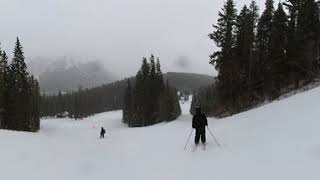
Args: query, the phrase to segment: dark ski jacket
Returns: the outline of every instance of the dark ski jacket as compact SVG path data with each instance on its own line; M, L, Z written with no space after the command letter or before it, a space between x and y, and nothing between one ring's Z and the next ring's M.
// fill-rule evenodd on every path
M201 132L205 131L205 126L209 125L207 124L207 120L206 115L201 113L202 112L198 112L193 116L192 127L193 128L197 130L197 131L201 131Z
M103 135L105 134L105 130L106 129L102 128L100 134Z

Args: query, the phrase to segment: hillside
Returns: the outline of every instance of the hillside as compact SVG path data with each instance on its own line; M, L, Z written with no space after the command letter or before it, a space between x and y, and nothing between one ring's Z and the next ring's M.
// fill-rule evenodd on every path
M36 134L0 130L0 157L2 161L0 162L1 176L6 179L19 180L31 177L35 180L103 179L119 179L123 180L154 179L162 180L166 179L189 180L199 179L208 180L216 179L223 180L268 180L272 179L281 180L299 180L303 179L318 180L318 167L320 160L319 102L320 88L318 88L227 118L217 120L209 117L209 125L222 144L220 148L216 145L207 131L208 144L205 151L200 148L193 152L192 138L185 152L183 149L191 129L191 117L188 113L190 102L182 103L183 114L178 120L168 123L164 123L145 128L128 128L121 123L121 111L116 111L99 114L80 121L65 119L60 120L52 119L42 120L41 131ZM107 129L106 139L100 140L98 136L101 125ZM15 169L21 169L24 173L16 173Z
M89 88L99 86L110 83L116 80L117 78L114 74L105 69L100 60L94 59L85 59L78 57L62 57L55 59L48 59L39 57L31 60L28 64L29 68L29 71L39 78L40 85L41 91L50 94L56 94L60 91L67 91L78 90L79 87L84 88Z
M191 93L199 88L204 86L208 86L209 84L213 84L214 82L215 81L213 76L203 75L201 74L189 73L167 72L164 77L168 79L170 84L171 84L176 87L179 91L187 92Z

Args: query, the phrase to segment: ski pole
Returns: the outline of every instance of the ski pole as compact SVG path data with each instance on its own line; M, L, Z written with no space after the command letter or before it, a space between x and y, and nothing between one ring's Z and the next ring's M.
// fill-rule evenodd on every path
M193 132L193 129L191 127L191 131L186 144L184 148L184 150L185 150L189 142L191 136Z
M207 128L209 131L214 140L219 147L222 145L219 143L217 139L211 131L209 127L207 125Z

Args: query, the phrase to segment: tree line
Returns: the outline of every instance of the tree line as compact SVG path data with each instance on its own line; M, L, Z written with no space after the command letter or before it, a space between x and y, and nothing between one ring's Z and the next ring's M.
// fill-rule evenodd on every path
M127 80L127 87L125 91L123 113L123 122L128 124L129 127L138 127L151 125L157 123L164 121L170 121L175 119L181 114L181 110L179 102L178 95L176 88L170 86L167 79L166 84L164 81L162 71L161 71L159 58L158 57L155 63L155 57L151 55L148 62L146 58L143 58L141 67L137 73L134 82Z
M215 94L207 100L212 102L207 113L216 116L226 115L236 113L249 108L266 100L271 100L275 99L285 92L295 89L312 82L320 75L320 36L319 3L314 0L286 0L283 3L279 2L275 10L273 0L266 0L265 9L259 18L258 7L255 1L251 1L249 6L245 5L238 14L233 0L227 0L220 12L217 24L213 25L214 31L208 35L215 43L219 49L210 56L210 63L215 67L218 72L217 81L214 88L210 87L194 94L197 99L201 99L208 94ZM200 102L195 102L192 104L200 104Z
M39 92L39 85L37 80L31 75L27 72L27 68L24 55L23 48L18 37L15 44L13 56L11 63L9 64L7 55L5 51L0 50L0 128L13 130L26 131L30 131L34 132L40 129L39 101L40 97Z
M122 109L123 105L123 101L124 91L126 87L126 81L117 81L110 84L104 85L98 87L85 89L79 88L78 91L72 91L64 93L59 91L58 95L49 95L43 94L41 97L41 117L58 117L56 118L68 117L76 119L81 119L88 116L107 111L116 110ZM131 80L132 78L127 79Z

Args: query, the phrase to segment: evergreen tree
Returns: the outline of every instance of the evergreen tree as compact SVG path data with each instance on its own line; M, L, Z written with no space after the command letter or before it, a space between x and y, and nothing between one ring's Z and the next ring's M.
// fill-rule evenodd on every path
M261 63L263 64L268 60L264 59L270 54L270 42L271 34L272 20L274 12L274 5L273 7L274 1L272 0L266 0L265 5L265 9L261 16L261 17L258 24L257 39L257 44L259 49L260 59Z
M11 125L16 126L17 130L25 130L25 131L29 130L29 122L28 124L29 119L27 119L28 115L27 107L28 107L29 90L28 78L27 67L25 61L25 59L22 46L19 40L19 38L17 38L16 45L14 50L14 54L11 65L10 66L10 74L13 78L14 80L12 84L13 89L12 89L14 97L15 97L13 102L14 118L13 122L10 123Z
M132 89L130 79L128 79L127 82L127 87L125 91L124 99L123 114L123 121L124 123L128 123L129 127L131 127L131 123L130 120L132 120L133 107L132 106L133 97L132 96Z
M63 113L65 109L64 106L64 104L61 91L59 91L58 94L57 100L57 104L58 110L57 108L58 118L62 118L63 117Z
M30 87L30 92L28 107L28 118L26 119L29 119L29 127L28 131L32 131L34 132L38 130L39 130L40 126L40 105L39 107L40 101L40 94L38 81L32 76L28 78Z
M317 65L317 59L319 56L318 48L319 38L319 30L320 26L319 17L319 8L314 0L301 0L298 17L297 27L298 43L298 49L300 57L299 58L300 62L299 63L299 68L302 73L302 77L304 77L308 80L312 79L317 75L315 74L319 67Z
M257 33L257 27L259 19L259 15L258 13L259 9L257 5L256 1L253 0L251 3L249 8L251 16L250 19L250 24L248 28L250 33L249 34L249 42L251 46L250 48L249 59L248 71L249 69L247 81L248 87L250 89L252 89L253 84L256 83L258 78L257 77L259 73L257 70L258 68L258 63L257 50L258 52L257 43L257 37L256 39Z
M319 42L319 9L316 2L313 0L287 0L285 4L289 11L288 42L287 52L288 60L290 67L290 76L291 82L294 82L296 88L299 87L301 80L310 80L315 76L315 72L318 68L318 58L319 50L318 46Z
M5 68L7 70L7 74L4 79L6 83L5 83L3 103L4 108L2 126L3 128L16 130L29 131L37 131L40 125L39 114L39 86L37 81L33 77L28 75L27 71L27 67L25 63L25 59L22 46L18 38L14 49L14 55L10 66ZM7 58L5 53L3 53L2 58L2 64L7 64Z
M135 111L136 115L135 118L140 120L141 124L141 126L145 126L150 112L148 112L148 101L150 97L148 86L150 84L148 83L149 77L148 79L149 73L149 65L146 58L143 58L141 67L136 76L136 80L134 92L134 99L135 99L134 103Z
M150 80L149 84L150 94L149 111L154 113L152 113L150 118L153 119L157 120L157 119L159 112L158 113L159 106L158 108L159 104L158 103L154 103L154 102L158 102L160 97L160 92L158 83L160 83L157 81L156 68L155 59L154 55L151 55L149 59L150 63L150 75L149 75Z
M1 108L3 112L4 104L4 94L6 86L6 80L8 73L9 66L8 65L8 58L4 50L3 53L0 48L0 110Z
M7 75L8 64L7 63L7 58L4 51L3 53L1 49L0 50L0 128L2 128L2 121L4 109L4 94L6 86L5 76Z
M288 34L287 32L288 39L287 54L289 69L289 74L290 80L289 78L290 83L294 83L297 89L299 85L299 81L297 77L298 75L298 69L297 67L299 59L298 53L297 48L298 50L297 29L297 23L299 7L299 1L301 0L287 0L284 4L287 8L289 12L288 29Z
M29 130L29 126L27 117L28 117L27 111L28 103L29 88L28 83L28 78L27 67L25 63L25 59L23 53L22 47L18 38L17 39L16 44L14 50L14 56L10 65L9 72L8 84L5 95L6 95L6 101L5 99L6 104L5 121L7 121L6 125L8 129L25 130L25 131Z
M288 28L287 17L284 11L283 7L281 3L279 3L277 9L274 13L272 24L271 38L270 43L271 43L270 52L270 58L272 61L271 67L272 71L273 86L272 87L272 95L276 97L280 95L281 91L281 88L288 84L286 81L288 77L287 78L288 71L289 73L286 50L288 39L287 34Z
M216 69L219 70L219 76L223 76L223 72L220 72L224 67L224 63L225 65L228 61L232 61L232 57L229 55L232 55L232 49L234 46L235 42L235 38L233 33L235 29L237 15L236 14L235 4L234 4L233 0L227 0L222 10L222 12L219 12L219 17L217 25L213 25L214 29L215 29L213 33L209 34L210 39L214 40L216 44L220 49L221 47L220 51L215 52L212 56L211 54L211 59L210 63L214 65L215 65Z
M268 91L268 89L271 85L271 69L272 59L270 59L271 38L272 24L272 20L274 12L274 5L273 7L274 1L272 0L266 0L264 12L262 14L258 24L257 35L257 42L259 57L258 65L257 70L258 68L258 74L260 74L260 79L264 82L263 91Z
M234 58L235 36L234 34L237 16L235 6L233 0L227 0L223 7L222 12L219 12L219 16L217 25L213 25L214 29L213 33L209 34L210 39L212 39L221 50L215 52L210 57L210 63L213 64L218 71L218 80L221 96L221 102L223 98L225 102L227 97L233 101L236 95L235 95L238 90L235 83L239 77L239 68L237 63L234 63L235 59Z
M240 89L244 90L248 89L249 86L252 80L252 74L254 66L254 59L253 55L254 47L255 33L256 21L258 15L253 13L256 13L256 7L254 7L254 2L249 10L247 7L248 6L244 6L239 15L237 19L236 45L235 50L236 59L238 60L238 65L240 68L240 75L237 83L241 83L242 88Z
M161 59L157 58L156 67L156 79L158 87L157 87L161 92L164 87L163 74L161 70L160 60Z

